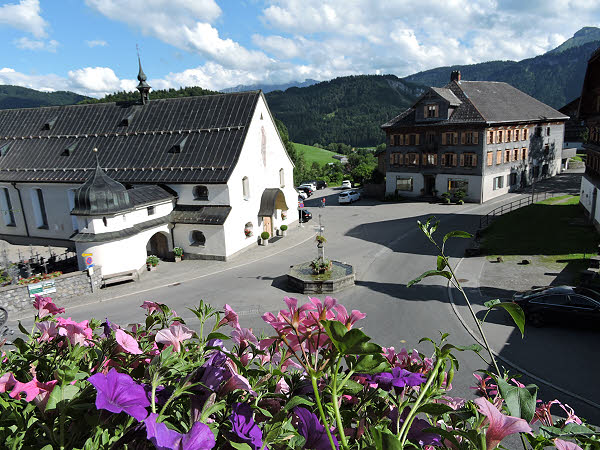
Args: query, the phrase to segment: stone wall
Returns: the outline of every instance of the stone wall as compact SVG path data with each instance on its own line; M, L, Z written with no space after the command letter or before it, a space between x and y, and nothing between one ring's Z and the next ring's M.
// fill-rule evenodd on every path
M55 282L56 292L45 295L51 297L59 307L63 307L68 303L67 299L92 293L92 281L94 285L94 291L100 290L101 285L102 275L100 267L96 267L91 278L86 271L81 271L65 274L53 279ZM24 312L31 311L33 316L32 303L34 299L29 296L28 285L11 285L0 288L0 306L4 307L9 313L9 318Z

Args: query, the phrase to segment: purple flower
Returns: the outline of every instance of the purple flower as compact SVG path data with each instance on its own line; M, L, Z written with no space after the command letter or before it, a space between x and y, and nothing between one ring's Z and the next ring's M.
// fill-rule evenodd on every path
M195 421L199 420L203 406L212 392L216 392L224 382L230 379L232 375L230 370L226 363L228 358L223 352L217 351L213 351L207 360L195 373L191 380L192 383L202 383L192 389L196 393L191 396L191 411L192 417Z
M384 372L374 376L372 380L378 383L378 387L384 390L389 391L392 387L399 388L418 386L427 380L422 374L414 373L398 367L392 368L392 373Z
M424 429L434 427L430 424L426 420L415 418L412 423L407 436L410 441L417 443L422 447L426 445L439 446L443 444L440 436L433 433L423 432ZM388 416L392 420L392 425L391 429L394 433L398 433L399 430L397 424L401 427L409 413L409 409L405 408L398 423L398 408L393 407Z
M297 429L299 434L305 438L304 448L314 450L330 450L331 446L327 434L326 430L323 425L319 422L317 416L306 409L301 407L297 407L293 409L298 419ZM332 436L335 447L339 450L339 445L335 436Z
M262 431L254 421L252 416L253 414L251 407L245 403L238 403L232 407L232 415L229 417L232 424L232 430L238 438L234 437L235 441L239 443L246 443L254 450L260 450L263 444L262 439Z
M170 429L163 423L157 423L156 420L158 416L156 413L151 413L145 420L147 439L153 443L157 450L211 450L215 445L215 438L212 432L208 426L201 422L195 422L190 431L186 434L182 434Z
M143 387L134 382L132 378L126 374L118 373L113 367L106 376L100 372L86 379L97 389L96 406L97 409L105 409L114 413L124 412L141 422L148 414L145 408L150 405Z

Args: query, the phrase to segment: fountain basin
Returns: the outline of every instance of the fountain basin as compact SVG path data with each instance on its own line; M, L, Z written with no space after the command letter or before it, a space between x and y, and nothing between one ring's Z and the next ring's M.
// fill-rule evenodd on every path
M333 260L331 270L324 274L314 275L309 262L298 264L291 267L287 276L288 280L288 287L300 293L312 293L317 294L338 292L355 284L355 272L353 266L342 262Z

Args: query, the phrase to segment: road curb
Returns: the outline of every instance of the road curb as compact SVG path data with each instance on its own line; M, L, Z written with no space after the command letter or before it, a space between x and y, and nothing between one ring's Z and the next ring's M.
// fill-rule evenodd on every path
M493 349L491 349L493 355L503 362L511 366L522 374L527 376L558 391L595 408L600 409L600 404L594 402L588 399L559 386L532 373L504 357ZM458 310L453 298L451 282L449 280L447 284L448 296L451 306L455 314L465 329L475 341L485 348L485 346L481 339L467 324ZM457 272L457 270L464 258L460 258L453 271Z

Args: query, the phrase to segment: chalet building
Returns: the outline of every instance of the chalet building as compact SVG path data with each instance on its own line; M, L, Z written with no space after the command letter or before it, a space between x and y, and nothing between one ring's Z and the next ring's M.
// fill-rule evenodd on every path
M407 196L431 196L463 189L468 201L483 202L529 184L533 181L555 175L560 172L561 152L563 145L564 123L569 117L504 82L462 81L459 71L454 71L449 84L442 88L431 88L411 107L382 126L386 134L387 149L385 155L386 193Z
M104 275L142 269L149 253L169 259L175 247L183 247L185 257L224 260L254 244L262 231L274 234L275 229L296 219L296 214L287 214L288 207L295 207L298 198L293 186L293 163L286 152L264 97L261 91L170 99L150 100L150 89L140 65L139 80L140 101L135 102L76 105L0 111L0 205L3 214L0 220L0 239L19 244L65 246L77 251L80 258L80 268L84 268L82 253L90 253Z
M580 200L591 220L598 230L600 230L600 197L599 193L600 187L600 47L589 59L579 104L579 117L586 125L588 132L588 137L584 147L586 154L586 170L581 183Z

